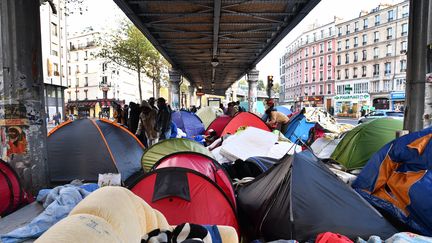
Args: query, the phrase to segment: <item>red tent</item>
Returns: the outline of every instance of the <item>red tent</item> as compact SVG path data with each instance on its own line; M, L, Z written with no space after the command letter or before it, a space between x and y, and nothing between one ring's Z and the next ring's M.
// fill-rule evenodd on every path
M0 216L5 216L5 215L14 211L24 204L30 201L27 197L27 194L23 190L20 183L18 176L10 165L4 161L0 160Z
M234 206L236 205L235 197L231 182L229 178L218 162L211 158L202 154L197 153L193 152L180 152L168 155L160 160L153 166L152 170L163 168L171 167L175 167L186 168L193 170L202 174L206 176L218 185L231 201Z
M231 121L232 117L225 115L223 115L218 117L212 122L210 124L205 132L205 135L209 135L209 130L212 129L216 132L218 138L219 137L220 137L225 126Z
M243 126L250 126L258 128L267 131L271 131L268 127L259 117L252 113L248 112L240 112L232 118L222 131L220 136L223 136L227 134L234 134L238 129L239 128Z
M229 199L216 183L200 173L186 168L176 168L175 167L158 169L146 175L136 184L130 190L143 199L152 207L162 212L167 219L169 224L176 225L187 222L197 224L222 225L233 226L239 233L239 229L235 210Z

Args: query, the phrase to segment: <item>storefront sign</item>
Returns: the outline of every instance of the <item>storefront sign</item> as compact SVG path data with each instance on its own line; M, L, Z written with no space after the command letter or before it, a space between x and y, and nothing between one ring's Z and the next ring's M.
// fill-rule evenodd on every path
M366 93L361 93L363 94L354 94L338 95L334 96L335 101L351 101L355 100L360 101L366 101L370 99L370 95Z
M390 95L391 100L404 100L405 98L405 92L392 92Z

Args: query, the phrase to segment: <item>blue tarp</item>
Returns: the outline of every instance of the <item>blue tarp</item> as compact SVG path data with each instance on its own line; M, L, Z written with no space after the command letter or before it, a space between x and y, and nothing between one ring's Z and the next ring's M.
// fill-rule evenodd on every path
M299 139L305 143L307 142L309 134L309 130L316 125L315 124L314 122L307 122L306 118L303 113L299 113L291 118L286 131L284 135L294 143L298 143Z
M72 185L59 186L53 189L45 189L40 191L37 197L37 201L43 204L45 210L27 225L17 229L7 234L0 236L1 242L6 243L13 243L22 242L28 239L33 239L38 237L56 223L67 216L74 207L91 192L98 188L97 184L87 184L79 187Z
M432 139L426 135L432 134L432 128L428 128L421 131L412 133L401 137L386 145L370 159L358 177L352 185L354 189L373 205L389 213L394 217L414 230L424 235L432 236L432 209L431 205L432 199ZM412 175L417 174L418 178L413 182L408 191L409 204L405 207L408 214L395 205L386 200L369 193L377 190L376 185L378 177L382 178L400 177L405 174L408 178L408 174ZM386 192L390 195L400 195L405 191L402 187L406 185L410 181L401 181L400 187L392 181L386 180ZM421 153L416 149L407 146L415 141L421 141L417 139L423 139L424 145L424 149ZM391 164L396 163L397 166L392 171L390 166L383 167L380 172L382 164L387 155L391 160ZM384 167L389 169L384 171Z
M193 113L185 111L177 111L172 113L172 122L179 128L186 133L188 137L195 137L193 136L204 134L205 129L203 124L199 117L197 116Z
M261 101L257 101L256 104L256 112L262 114L265 112L265 107L263 102ZM249 102L245 101L241 101L243 102L240 102L240 106L246 111L248 112L249 110Z

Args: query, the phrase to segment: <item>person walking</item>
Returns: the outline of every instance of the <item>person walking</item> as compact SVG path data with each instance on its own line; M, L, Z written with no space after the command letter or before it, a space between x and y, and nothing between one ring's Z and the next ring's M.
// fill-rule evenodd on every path
M146 143L148 147L149 147L158 142L159 136L156 123L157 113L151 106L147 101L142 101L141 105L141 109L142 111L139 117L139 120L137 130L135 134L139 138L142 134L144 132L146 139Z
M169 139L171 135L171 115L170 108L167 106L166 101L163 97L161 97L157 99L157 106L159 110L157 115L157 119L156 119L158 131L160 132L160 140L167 139Z
M55 123L55 127L56 126L60 124L59 119L59 113L55 113L57 114L54 114L53 119Z

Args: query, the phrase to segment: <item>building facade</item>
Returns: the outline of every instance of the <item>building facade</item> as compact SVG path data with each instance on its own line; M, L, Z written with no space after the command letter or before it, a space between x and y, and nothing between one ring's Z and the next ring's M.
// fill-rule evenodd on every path
M336 113L340 115L356 114L362 107L366 109L390 109L403 110L405 95L406 55L408 36L408 26L409 0L395 5L386 5L382 4L369 12L362 11L357 18L336 24L337 35L336 40L336 94L334 98L334 105Z
M323 107L330 110L334 93L335 49L335 23L333 22L320 26L314 24L309 31L305 32L286 48L286 52L280 60L281 91L280 98L281 102L292 105L297 109L304 106L310 106Z
M74 114L83 117L99 117L112 118L113 112L117 105L122 106L131 102L139 103L138 77L136 72L118 65L106 59L102 58L98 55L101 49L96 42L100 37L100 33L89 28L83 32L71 35L68 39L68 68L69 86L64 93L67 100L67 109L69 114ZM141 82L143 94L143 100L153 96L152 81L142 73L141 78Z
M52 120L55 114L60 113L62 118L64 118L64 106L65 104L64 91L69 85L66 71L67 63L67 36L65 8L64 0L52 0L57 10L53 11L49 4L46 3L41 5L40 10L41 33L42 47L44 91L46 112L50 120Z

